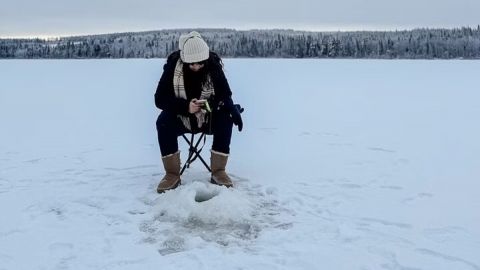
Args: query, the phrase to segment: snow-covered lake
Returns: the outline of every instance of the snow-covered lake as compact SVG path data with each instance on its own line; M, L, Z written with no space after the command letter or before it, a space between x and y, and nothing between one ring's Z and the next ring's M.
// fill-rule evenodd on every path
M227 59L224 67L236 100L244 106L244 130L240 133L235 129L228 168L237 187L228 189L208 184L209 176L200 163L195 163L182 178L184 185L160 196L154 190L163 173L154 124L159 112L154 106L153 95L164 64L164 59L149 60L2 60L0 66L0 270L49 269L333 269L358 270L395 269L480 270L480 116L479 61L443 61ZM182 151L185 160L186 146L180 139Z

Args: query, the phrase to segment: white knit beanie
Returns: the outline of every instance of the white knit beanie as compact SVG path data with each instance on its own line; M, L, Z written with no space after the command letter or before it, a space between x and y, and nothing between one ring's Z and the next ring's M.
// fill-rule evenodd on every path
M179 44L180 54L181 58L184 63L191 63L200 62L209 59L209 48L205 41L204 41L199 33L195 31L180 36L179 40Z

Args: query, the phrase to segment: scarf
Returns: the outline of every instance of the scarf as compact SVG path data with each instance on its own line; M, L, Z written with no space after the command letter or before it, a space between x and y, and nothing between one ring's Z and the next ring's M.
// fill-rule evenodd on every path
M187 100L187 98L184 81L183 66L183 61L180 59L178 59L174 72L173 79L173 83L175 95L177 98L181 98ZM208 100L214 93L214 89L212 81L210 75L207 75L207 81L202 85L202 89L200 99ZM198 128L201 128L206 121L206 116L207 112L205 109L201 109L199 112L195 113L195 117L197 118ZM176 117L180 118L183 124L188 130L192 130L189 116L179 115Z

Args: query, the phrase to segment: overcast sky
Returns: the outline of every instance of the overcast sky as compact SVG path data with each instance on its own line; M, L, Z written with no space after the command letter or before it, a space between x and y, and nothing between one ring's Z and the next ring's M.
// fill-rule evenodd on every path
M195 28L199 27L247 29L282 28L304 30L384 30L407 29L419 27L444 27L475 26L480 24L480 0L323 0L238 0L234 1L222 0L54 0L0 0L0 37L57 36L166 29L175 28Z

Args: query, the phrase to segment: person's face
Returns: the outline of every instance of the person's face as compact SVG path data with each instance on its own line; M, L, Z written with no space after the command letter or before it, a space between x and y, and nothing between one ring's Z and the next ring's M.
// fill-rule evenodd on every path
M199 62L197 63L190 63L189 66L190 70L194 71L192 72L196 72L198 71L204 67L204 63L203 62Z

